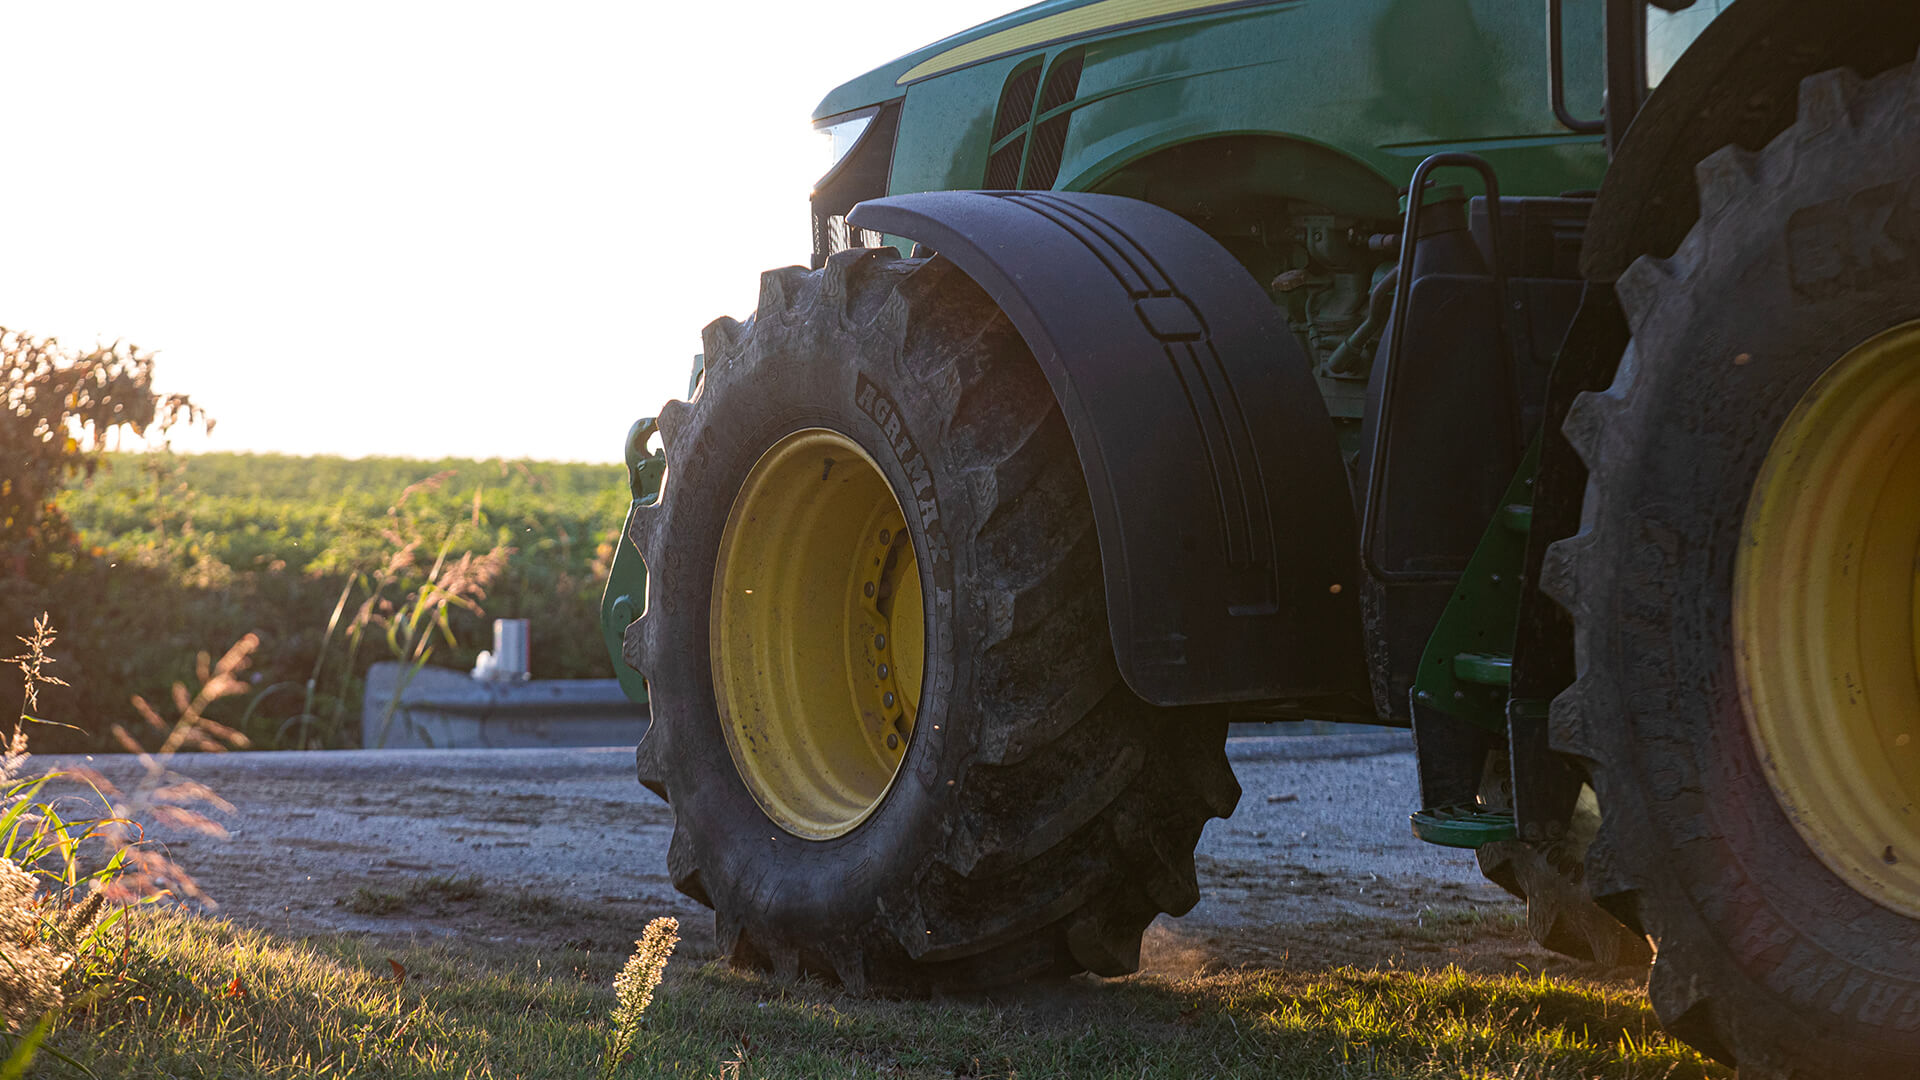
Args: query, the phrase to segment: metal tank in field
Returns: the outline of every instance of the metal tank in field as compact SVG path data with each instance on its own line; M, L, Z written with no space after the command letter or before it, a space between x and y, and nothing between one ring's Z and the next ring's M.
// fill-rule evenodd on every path
M1920 1068L1920 622L1920 10L1909 4L1770 0L1289 0L1051 0L935 43L840 86L815 111L837 157L813 192L810 264L766 271L753 317L709 324L692 391L628 433L632 505L601 618L623 685L654 713L637 771L677 814L668 865L677 888L714 909L719 946L734 962L896 993L1135 969L1146 924L1198 901L1193 845L1240 797L1223 749L1230 718L1343 720L1412 728L1424 806L1410 824L1424 840L1477 850L1486 876L1528 900L1530 931L1548 948L1613 964L1648 963L1652 1005L1673 1033L1754 1076L1893 1076Z

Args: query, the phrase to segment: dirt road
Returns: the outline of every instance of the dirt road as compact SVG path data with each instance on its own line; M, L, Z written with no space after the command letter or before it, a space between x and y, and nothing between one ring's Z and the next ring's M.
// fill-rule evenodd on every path
M162 829L152 834L219 904L222 915L285 932L360 931L383 935L482 935L495 940L554 937L584 947L622 947L649 917L680 915L693 951L711 951L711 916L672 889L664 870L673 811L634 781L631 748L444 751L413 750L199 755L174 759L174 770L205 784L233 806L210 814L228 830L225 838ZM1144 959L1150 968L1311 958L1319 962L1546 966L1550 955L1532 948L1515 928L1520 905L1480 878L1471 853L1431 847L1411 838L1406 819L1418 796L1414 764L1404 732L1230 739L1229 751L1245 794L1233 819L1210 822L1197 854L1204 900L1187 917L1161 920L1150 932ZM119 783L138 775L136 760L99 754L86 762Z

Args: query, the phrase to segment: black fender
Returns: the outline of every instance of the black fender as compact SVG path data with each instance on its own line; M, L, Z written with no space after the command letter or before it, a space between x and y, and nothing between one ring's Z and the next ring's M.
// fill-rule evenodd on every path
M1220 245L1191 223L1148 202L1091 193L948 191L863 201L848 217L857 226L919 241L953 262L996 301L1030 346L1062 409L1089 489L1102 558L1110 631L1120 673L1136 694L1160 706L1251 700L1296 701L1367 692L1359 612L1356 528L1348 484L1333 428L1302 350L1261 287Z

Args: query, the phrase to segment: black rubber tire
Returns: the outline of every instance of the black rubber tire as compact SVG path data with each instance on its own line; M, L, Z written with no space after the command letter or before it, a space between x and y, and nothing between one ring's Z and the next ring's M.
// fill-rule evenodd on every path
M1699 163L1701 219L1672 259L1640 258L1616 284L1634 336L1610 389L1578 398L1564 430L1590 471L1580 532L1549 549L1542 584L1574 615L1578 680L1554 702L1549 728L1555 748L1585 760L1604 815L1586 861L1594 897L1658 942L1648 994L1668 1030L1751 1077L1887 1077L1920 1075L1920 923L1860 896L1821 863L1771 795L1739 698L1731 621L1734 560L1753 483L1776 434L1809 385L1849 349L1876 332L1920 316L1920 93L1913 64L1864 82L1842 70L1804 80L1796 122L1757 154L1729 146Z
M763 274L758 312L749 327L723 318L707 328L705 380L690 402L671 402L659 418L669 469L658 505L635 516L632 536L651 571L648 610L626 632L626 657L648 677L654 723L637 751L640 780L675 807L669 866L676 888L715 909L718 948L735 963L837 980L851 989L906 993L980 987L1085 970L1113 976L1137 969L1141 933L1158 912L1185 913L1199 898L1192 852L1208 819L1231 814L1240 792L1224 753L1226 718L1221 709L1154 709L1120 682L1109 642L1092 509L1064 420L1025 343L985 293L944 259L904 260L883 248L838 252L817 272L794 267ZM880 466L906 513L927 599L926 671L914 738L894 784L867 821L835 840L802 840L770 822L736 773L717 718L709 661L709 605L717 545L736 491L761 453L789 431L828 427L855 439Z

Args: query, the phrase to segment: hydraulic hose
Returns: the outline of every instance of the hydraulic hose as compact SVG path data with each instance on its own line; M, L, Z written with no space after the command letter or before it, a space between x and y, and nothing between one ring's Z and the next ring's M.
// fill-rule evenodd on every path
M1388 319L1399 272L1397 265L1389 269L1375 285L1370 293L1367 313L1362 323L1339 345L1328 359L1325 366L1326 373L1335 376L1361 376L1366 374L1366 364L1363 358L1364 351L1380 334Z

